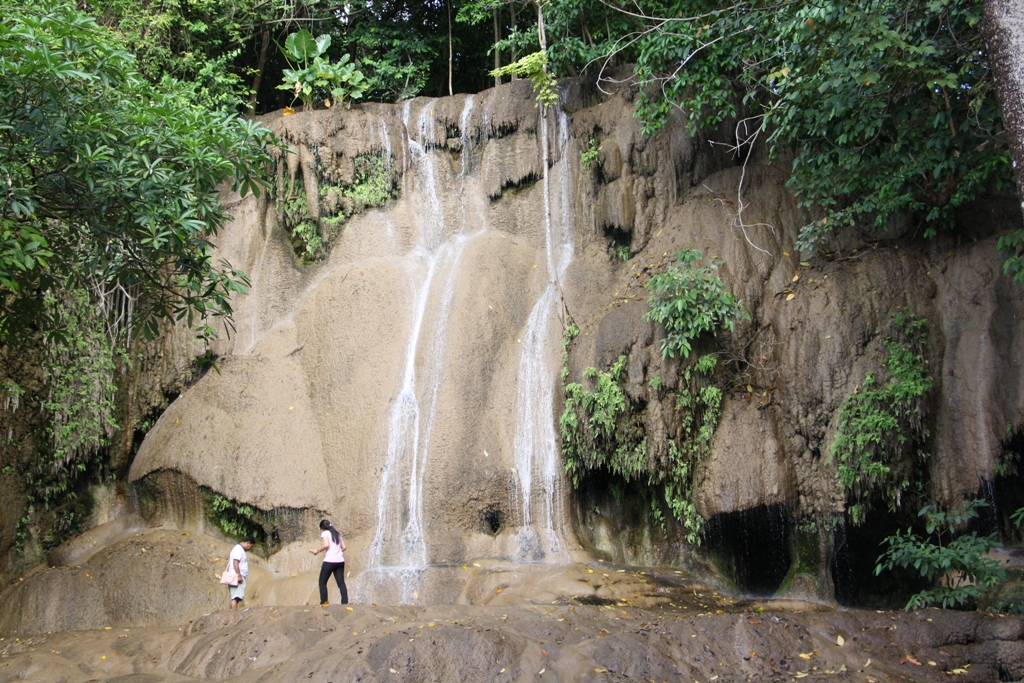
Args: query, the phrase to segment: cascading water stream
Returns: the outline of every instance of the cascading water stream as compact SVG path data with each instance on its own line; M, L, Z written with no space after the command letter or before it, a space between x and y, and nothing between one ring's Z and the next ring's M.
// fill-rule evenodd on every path
M427 148L433 105L428 105L420 114L417 124L420 142L409 136L407 143L417 175L423 206L423 227L411 256L426 272L418 286L414 284L413 320L406 345L400 393L393 403L388 427L387 450L377 507L377 526L360 588L371 595L362 596L364 600L408 603L417 601L421 573L427 567L428 557L423 518L423 484L433 428L437 412L437 399L444 362L449 313L454 295L458 261L468 237L464 235L447 236L443 206L438 195L435 163ZM435 279L447 269L447 276L439 294L436 318L430 330L427 314ZM426 359L423 376L417 376L417 359L424 339ZM403 111L403 122L409 131L409 102ZM473 104L468 98L466 108Z
M463 110L460 116L460 120L461 166L460 177L464 177L468 176L471 170L472 156L472 139L469 133L469 117L471 114L473 106L474 94L469 94L466 99Z
M563 524L562 476L552 415L556 370L549 365L550 349L557 348L562 330L553 323L558 320L561 300L559 284L572 260L571 219L568 162L568 119L561 111L557 129L561 153L560 232L556 235L553 231L550 200L548 127L546 111L541 117L540 133L544 168L545 245L548 283L529 316L522 342L517 400L517 421L514 450L521 525L516 538L516 553L519 560L535 561L564 553L565 543L560 537ZM541 505L541 513L535 523L534 505Z

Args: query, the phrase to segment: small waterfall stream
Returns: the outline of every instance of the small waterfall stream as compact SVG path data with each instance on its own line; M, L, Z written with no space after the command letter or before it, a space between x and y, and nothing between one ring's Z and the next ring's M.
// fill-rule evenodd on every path
M531 312L523 335L517 398L517 422L514 447L521 527L517 532L516 553L519 560L536 561L565 553L565 542L559 537L563 524L562 475L552 412L557 369L549 364L550 349L558 347L561 337L560 315L561 301L560 283L572 259L570 185L568 117L558 109L556 132L560 149L560 230L555 231L552 223L548 128L547 113L541 116L540 134L544 164L544 202L547 285ZM540 506L540 514L534 514L534 506Z
M414 294L413 318L405 348L400 392L392 404L387 433L387 451L377 503L377 524L367 564L359 586L362 601L412 603L418 600L421 574L429 563L423 517L423 497L424 477L437 410L437 399L444 362L449 313L454 295L458 262L466 241L471 237L463 234L448 235L443 205L437 192L437 171L428 141L433 120L433 102L421 111L416 126L419 140L414 139L410 129L410 101L403 108L403 122L408 133L407 143L417 175L419 193L423 204L423 221L416 245L410 254L413 269L424 273L418 284L415 271L412 277ZM432 300L438 301L435 320L428 320L428 307ZM417 377L417 360L424 353L423 377ZM447 272L439 292L435 290L435 278ZM466 110L472 107L472 98L466 98Z

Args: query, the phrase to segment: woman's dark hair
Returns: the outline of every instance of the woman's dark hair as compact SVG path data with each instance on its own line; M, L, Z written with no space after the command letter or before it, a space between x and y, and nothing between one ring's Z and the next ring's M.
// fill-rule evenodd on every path
M319 523L319 529L329 531L334 542L336 544L340 545L341 535L331 523L329 520L324 519Z

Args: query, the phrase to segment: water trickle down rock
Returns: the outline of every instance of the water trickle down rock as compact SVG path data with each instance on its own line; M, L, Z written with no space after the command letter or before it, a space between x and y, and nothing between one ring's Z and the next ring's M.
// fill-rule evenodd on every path
M405 359L400 393L392 405L387 438L388 443L377 507L377 528L372 541L366 570L361 578L359 589L364 601L415 603L419 594L419 575L427 567L428 559L423 516L423 489L432 433L437 411L437 395L445 353L447 325L454 289L454 278L466 236L447 234L444 208L439 200L435 155L429 148L434 121L431 104L421 110L417 123L418 141L410 133L408 142L417 176L423 207L420 238L411 256L425 273L419 283L414 282L417 274L412 275L415 298L414 318L405 347ZM426 312L438 271L448 271L438 291L432 293L440 299L435 321L426 321ZM421 337L425 341L424 352L428 360L426 376L417 381L416 363L421 347ZM403 108L403 122L408 130L411 101ZM466 110L472 106L472 98L466 98Z
M569 188L568 117L559 109L556 118L556 134L560 152L559 189L558 199L560 208L558 224L553 226L551 203L550 162L547 112L541 116L540 136L544 162L543 181L547 285L531 312L522 339L517 400L517 418L515 439L516 487L513 493L518 499L521 526L517 533L516 557L523 560L566 559L565 542L562 537L565 515L564 485L552 411L558 363L552 363L552 350L557 351L561 337L560 313L562 304L560 284L571 262L573 250L570 227L572 208ZM540 515L533 515L535 506L540 507Z

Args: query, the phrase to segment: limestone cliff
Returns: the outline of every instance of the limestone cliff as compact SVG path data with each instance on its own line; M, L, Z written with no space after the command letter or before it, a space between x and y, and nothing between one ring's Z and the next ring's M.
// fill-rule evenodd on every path
M890 235L851 235L815 255L799 255L792 246L802 219L785 187L786 168L768 163L762 149L743 150L747 162L687 134L681 115L650 139L641 135L628 87L605 95L591 82L566 83L560 108L543 118L525 81L477 94L265 117L281 139L274 190L258 199L226 196L235 220L219 238L219 254L250 275L253 287L235 301L235 329L215 343L218 372L208 372L166 409L131 463L130 481L144 488L160 472L173 472L173 487L197 487L253 509L276 544L268 566L282 571L299 563L289 542L315 536L314 527L275 522L283 509L304 517L331 516L349 539L355 589L384 601L453 600L460 586L409 581L409 573L484 556L559 563L584 549L643 564L689 564L692 555L673 519L658 525L645 510L627 519L628 500L612 507L599 479L573 493L562 471L555 424L562 409L562 333L573 322L581 334L569 345L567 381L581 381L587 368L605 369L625 355L621 384L652 464L664 458L678 428L677 398L685 365L660 353L661 327L646 320L646 283L680 249L696 249L721 260L720 277L751 314L734 332L701 340L699 352L720 354L714 381L723 389L721 415L708 453L693 475L692 501L705 519L767 506L783 515L782 527L804 518L830 519L848 503L829 455L843 401L884 365L883 341L901 309L927 319L928 363L935 384L926 401L928 486L936 501L954 502L992 481L1008 432L1024 424L1024 376L1016 317L1024 314L1024 291L1001 278L994 238L1020 219L995 199L961 216L968 238L923 240L906 226ZM202 523L201 502L176 523ZM144 510L152 518L174 516L156 503ZM725 128L707 136L729 142Z

